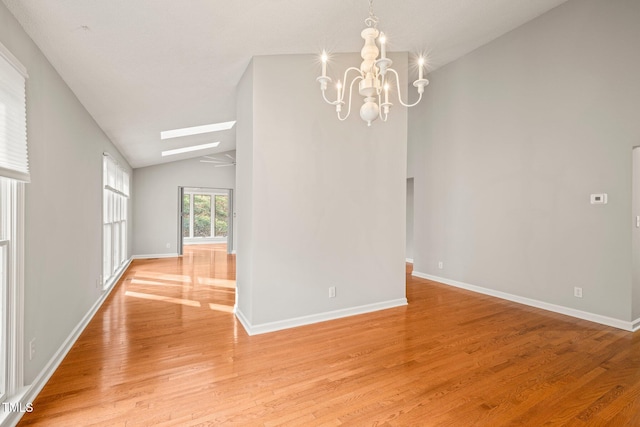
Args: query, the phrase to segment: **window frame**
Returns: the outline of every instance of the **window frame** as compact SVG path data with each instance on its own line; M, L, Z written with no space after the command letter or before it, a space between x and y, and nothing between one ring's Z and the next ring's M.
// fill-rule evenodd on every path
M229 190L215 189L189 188L185 188L182 194L181 205L181 215L180 222L181 227L180 231L182 240L184 244L212 243L228 241L229 235L228 229L226 235L216 235L215 222L216 215L215 203L217 197L227 197L227 205L231 199ZM210 235L205 237L199 236L195 236L195 228L194 223L195 211L194 200L195 196L211 196L210 211ZM186 214L184 201L185 197L189 197L188 226L188 235L184 235L185 227L185 214ZM228 225L231 212L228 204L227 223Z
M26 184L31 178L29 170L27 135L27 71L20 61L0 42L1 80L3 84L1 92L3 101L2 127L5 131L0 139L1 148L5 150L0 163L0 237L3 249L3 278L0 290L2 294L2 310L0 310L3 346L0 367L3 371L3 391L0 401L13 401L24 391L24 293L25 201ZM8 413L0 410L0 425L7 419Z
M24 280L24 199L25 183L6 178L0 178L0 238L5 251L5 279L1 291L3 295L1 312L4 342L2 343L3 353L1 370L4 369L4 393L0 397L0 401L11 399L23 386L23 338L24 324L23 320Z
M6 239L4 241L0 235L0 403L6 400L8 393L8 383L7 378L9 370L7 364L7 352L8 348L7 337L9 333L8 326L8 304L7 304L9 276L10 274L9 269L8 256L10 240Z
M127 265L128 261L127 255L128 251L128 205L130 182L129 173L122 168L114 158L107 153L103 153L103 200L102 219L103 237L102 251L103 257L102 280L103 290L110 288Z

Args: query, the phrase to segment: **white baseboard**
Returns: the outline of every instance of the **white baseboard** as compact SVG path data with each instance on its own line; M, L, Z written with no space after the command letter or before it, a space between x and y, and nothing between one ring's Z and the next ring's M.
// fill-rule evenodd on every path
M23 406L28 403L32 403L48 381L77 340L91 320L115 287L115 285L121 278L131 261L129 258L125 266L120 272L113 285L106 289L68 336L61 346L41 371L32 383L23 389L20 400ZM2 421L2 426L15 426L24 414L17 412L13 412L11 417Z
M605 325L632 332L636 330L640 329L640 319L633 322L626 321L562 306L507 293L470 284L414 271L411 275L421 278L464 289L518 303L537 308Z
M240 322L247 333L247 334L252 335L250 332L251 328L251 324L242 311L238 308L237 303L234 307L234 313L236 317Z
M246 331L250 335L254 335L277 331L321 322L372 312L385 309L407 305L406 297L387 301L321 313L294 318L254 325L251 324L241 310L236 310L236 316Z
M413 258L407 258L404 260L408 263L413 264L414 262Z
M152 254L134 255L133 254L132 259L146 259L165 258L172 258L180 256L176 253L171 253L165 254L167 253L163 254Z

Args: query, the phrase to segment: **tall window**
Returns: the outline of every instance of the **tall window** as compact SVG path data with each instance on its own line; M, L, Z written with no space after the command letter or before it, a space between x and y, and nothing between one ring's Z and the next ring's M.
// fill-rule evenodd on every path
M103 181L104 185L103 196L103 283L105 288L111 286L125 264L127 260L127 208L129 193L129 174L123 170L111 156L104 154L103 159Z
M9 365L12 358L12 335L15 339L15 333L12 326L13 321L14 303L16 288L15 278L12 273L10 255L15 249L16 238L13 228L15 217L13 206L18 183L13 180L0 177L0 402L5 399L11 388L9 376Z
M3 213L4 209L0 207L0 403L5 399L7 392L7 380L6 382L7 371L6 367L7 359L6 349L7 345L6 338L8 330L7 319L7 286L9 282L8 261L8 251L10 240L6 237L5 226L5 221ZM0 206L5 207L4 182L0 182Z
M30 181L27 150L26 123L26 99L25 90L27 74L25 67L0 43L0 403L22 386L22 334L23 254L23 244L24 238L23 219L24 183Z

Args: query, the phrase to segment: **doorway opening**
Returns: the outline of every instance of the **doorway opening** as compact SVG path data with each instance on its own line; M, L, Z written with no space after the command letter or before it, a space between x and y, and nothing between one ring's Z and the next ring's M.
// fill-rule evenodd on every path
M640 147L637 146L632 149L632 217L631 225L632 245L632 290L631 294L632 308L632 317L634 325L638 325L640 318Z
M184 255L184 246L205 245L211 246L231 254L233 250L233 219L232 210L233 202L231 189L180 187L179 195L180 199L179 226L179 254Z
M406 242L405 257L407 263L413 264L414 252L414 177L407 179L406 208Z

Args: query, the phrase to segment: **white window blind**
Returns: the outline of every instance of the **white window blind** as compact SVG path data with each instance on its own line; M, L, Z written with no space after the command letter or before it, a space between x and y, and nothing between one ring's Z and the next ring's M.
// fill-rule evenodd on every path
M26 182L30 181L28 158L26 124L26 107L25 84L27 76L26 70L4 46L0 43L0 176Z

